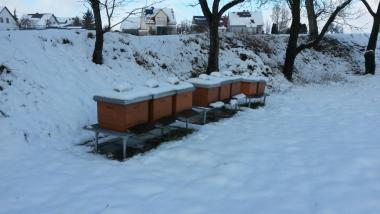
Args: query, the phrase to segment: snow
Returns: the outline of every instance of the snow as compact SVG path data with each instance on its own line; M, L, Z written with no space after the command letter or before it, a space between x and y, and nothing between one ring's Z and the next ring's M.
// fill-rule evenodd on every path
M75 146L61 147L56 144L29 144L16 136L7 139L6 131L2 129L2 139L10 143L1 147L0 166L5 171L0 178L0 202L2 213L21 213L25 212L48 213L54 208L63 213L71 213L80 209L82 213L236 213L376 213L380 213L380 170L379 142L380 133L376 131L380 124L379 76L362 78L354 83L323 86L296 87L285 94L272 95L267 107L257 110L245 110L233 118L204 126L196 133L182 140L163 145L157 149L144 155L135 157L125 162L110 161L93 154L84 152L82 147Z
M219 101L212 103L209 105L213 108L222 108L225 104L223 102Z
M260 25L264 25L263 17L261 12L259 11L255 11L253 12L249 12L251 16L249 17L242 17L237 14L240 12L230 12L229 15L229 25L232 26L239 26L254 27Z
M158 88L159 86L159 82L155 79L151 79L145 82L145 86L149 87L150 88Z
M207 38L201 35L179 36L137 37L114 33L105 34L104 65L95 65L91 61L94 40L87 38L88 31L82 30L71 31L48 30L44 31L24 31L0 32L0 47L7 51L0 52L0 64L8 66L12 72L0 74L0 110L8 116L0 115L0 213L71 213L75 212L88 213L254 213L358 213L375 214L380 213L380 134L377 130L380 125L380 76L355 76L351 74L352 64L362 63L363 53L358 50L366 43L367 35L337 35L350 47L355 60L310 50L302 53L296 61L295 84L287 83L279 72L280 63L283 59L286 36L251 37L266 42L274 49L272 54L258 53L244 47L243 41L229 35L222 38L221 62L220 71L229 70L238 75L247 70L248 65L257 66L250 70L249 75L258 76L262 75L264 64L271 66L273 74L268 76L268 90L271 94L265 107L254 110L246 108L231 118L199 127L197 131L183 139L165 144L150 152L131 158L125 162L111 161L100 155L90 153L90 148L79 144L94 137L91 133L83 131L82 127L96 122L96 104L92 99L94 95L106 92L122 97L138 92L152 94L144 84L148 79L157 79L161 85L156 90L170 90L190 84L185 82L174 85L167 83L168 78L174 75L183 82L206 67L198 66L208 60L202 49ZM115 84L127 83L134 89L118 93L114 91ZM239 57L240 52L247 54L250 58L243 62ZM73 44L62 44L62 38L68 38ZM325 79L327 74L341 77L334 79ZM196 56L199 63L192 63ZM167 69L161 68L165 62ZM232 38L232 43L225 42Z
M127 83L119 83L121 84L117 84L114 88L114 91L119 92L124 92L131 91L133 88L134 87Z
M126 29L140 29L140 27L141 17L128 17L126 20L121 23L121 30Z

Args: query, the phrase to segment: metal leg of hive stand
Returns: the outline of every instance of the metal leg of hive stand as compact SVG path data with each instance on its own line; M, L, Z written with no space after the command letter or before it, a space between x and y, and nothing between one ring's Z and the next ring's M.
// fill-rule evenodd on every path
M188 119L185 120L185 126L187 130L188 128Z
M123 143L122 141L123 151L123 160L127 159L126 158L127 152L127 142L129 137L123 137L122 139Z
M204 110L203 124L206 124L207 120L207 110Z
M95 141L94 148L95 152L98 152L98 148L99 138L99 132L95 132Z
M266 95L264 93L264 100L263 101L265 106L266 102Z

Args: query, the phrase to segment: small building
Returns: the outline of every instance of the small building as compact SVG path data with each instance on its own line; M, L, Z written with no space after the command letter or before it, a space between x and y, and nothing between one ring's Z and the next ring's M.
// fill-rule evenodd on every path
M158 8L150 7L152 8L143 9L142 16L140 17L131 17L124 21L121 25L121 31L137 35L168 35L177 33L177 24L174 13L174 10L170 8Z
M206 17L204 16L193 16L191 28L191 31L194 33L198 33L207 32L209 27L208 26L208 22ZM220 19L218 28L219 32L224 32L227 30L228 18L227 16L224 16Z
M257 12L244 11L242 12L233 12L229 13L228 18L228 31L238 33L246 33L261 34L263 33L263 29L264 23L262 13L257 11Z
M122 22L121 25L121 30L122 32L138 36L139 34L140 27L141 17L129 17L129 18Z
M23 16L20 22L22 28L27 29L38 29L55 28L60 27L60 23L54 14L50 13L37 13L33 14L27 14Z
M19 25L17 20L16 19L8 9L8 8L4 6L0 6L0 30L15 30L19 29Z
M56 17L57 21L58 21L58 25L61 27L73 27L74 22L75 18L73 17Z
M192 20L191 31L195 33L200 33L209 31L208 30L208 22L205 16L193 16Z

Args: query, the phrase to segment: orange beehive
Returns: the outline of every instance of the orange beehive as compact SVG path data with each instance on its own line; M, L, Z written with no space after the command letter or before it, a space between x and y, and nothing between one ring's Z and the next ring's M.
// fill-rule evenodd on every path
M221 101L229 99L231 96L231 82L229 81L227 82L222 83L222 84L219 89L219 100Z
M175 91L167 91L157 94L153 94L153 99L149 101L149 122L153 122L162 118L171 116L172 115L173 101L173 95L175 95Z
M193 94L193 105L198 106L204 107L208 107L210 103L211 103L215 102L219 100L219 86L212 87L210 88L206 88L198 86L196 86L196 89Z
M136 125L142 124L148 122L148 101L152 96L142 97L137 99L131 100L124 100L105 97L95 96L93 100L97 101L98 121L100 127L106 129L123 132Z
M265 92L266 85L266 81L262 80L260 80L258 84L257 95L258 96L263 96Z
M241 93L241 78L237 78L233 79L233 80L231 84L231 97L237 95Z
M193 102L193 94L194 88L192 87L188 87L190 88L180 89L182 90L177 90L175 95L173 97L172 110L172 114L175 115L182 112L186 110L190 110L192 108Z
M243 79L242 78L241 85L241 92L246 95L249 96L253 96L257 94L258 85L258 81L257 80Z

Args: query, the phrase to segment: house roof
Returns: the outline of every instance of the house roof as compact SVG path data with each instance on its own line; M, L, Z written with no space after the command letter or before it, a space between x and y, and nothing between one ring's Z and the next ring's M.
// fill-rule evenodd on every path
M57 20L61 27L64 27L73 25L74 21L74 17L56 17Z
M45 26L47 24L47 20L51 19L49 18L54 18L57 23L59 23L59 22L55 16L51 13L37 13L33 14L27 14L22 17L30 20L33 24L33 25L40 26Z
M5 10L9 13L16 23L18 23L17 19L15 18L13 14L12 14L6 6L1 6L0 4L0 13L4 10Z
M124 29L139 29L140 27L140 23L141 17L128 17L126 20L121 23L121 27L122 31Z
M255 27L259 25L264 25L262 13L258 11L252 12L248 11L244 11L242 12L230 12L229 15L229 25L232 26L238 26Z
M163 11L168 17L168 24L171 25L175 25L177 24L174 12L175 11L171 8L156 8L153 7L145 9L143 16L144 16L146 20L149 20L153 18L161 11Z
M208 25L207 18L204 16L193 16L192 24L195 25Z

